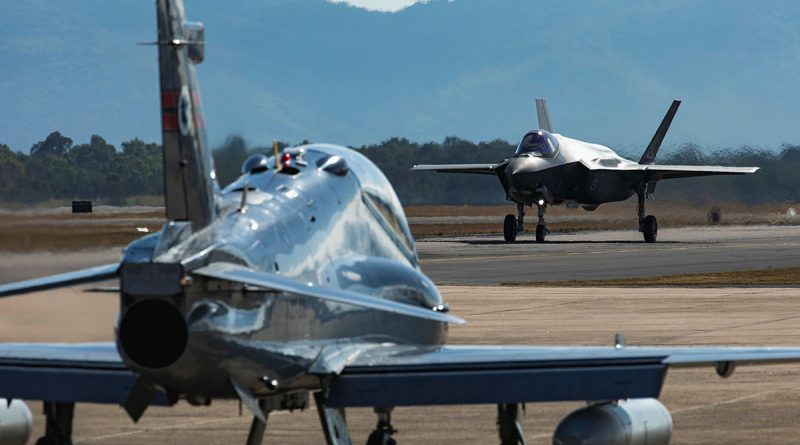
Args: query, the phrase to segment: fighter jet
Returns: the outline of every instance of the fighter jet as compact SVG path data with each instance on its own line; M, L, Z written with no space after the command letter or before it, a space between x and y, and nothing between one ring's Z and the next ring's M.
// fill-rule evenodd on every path
M675 99L638 162L625 159L606 146L580 141L553 132L550 116L545 99L536 99L539 129L526 132L512 157L495 164L467 164L415 165L411 170L492 175L497 176L506 194L506 199L517 204L517 216L507 214L504 221L504 237L507 242L514 242L518 234L523 231L526 207L536 206L538 219L535 234L537 242L544 242L548 231L545 219L547 205L566 205L592 211L603 203L623 201L636 194L637 200L638 230L643 234L644 242L653 243L657 238L658 225L655 215L646 215L644 198L653 199L658 180L714 175L736 175L754 173L759 167L688 166L684 165L656 165L655 158L681 102Z
M194 66L203 60L204 27L186 21L181 0L156 0L165 174L166 221L161 230L128 244L118 263L0 286L0 297L118 278L120 310L114 325L115 343L74 344L0 343L0 398L12 401L0 403L0 445L25 444L31 431L31 414L21 400L43 400L47 425L40 445L70 444L75 402L121 404L135 422L152 405L192 404L203 407L218 399L238 399L254 416L246 444L260 445L271 411L309 408L312 393L327 445L351 444L344 411L348 407L374 407L378 420L366 443L370 445L394 445L396 432L390 416L393 407L417 405L496 404L498 433L502 445L526 443L517 415L523 402L589 401L588 405L566 416L554 432L554 444L668 444L673 429L670 414L657 399L669 367L709 366L722 376L730 375L736 363L800 361L800 348L632 347L617 341L607 347L481 346L446 346L449 328L464 322L453 315L434 284L422 273L405 216L393 188L377 167L356 151L335 145L314 144L294 147L271 157L256 155L244 162L242 177L220 191L205 141L205 123Z

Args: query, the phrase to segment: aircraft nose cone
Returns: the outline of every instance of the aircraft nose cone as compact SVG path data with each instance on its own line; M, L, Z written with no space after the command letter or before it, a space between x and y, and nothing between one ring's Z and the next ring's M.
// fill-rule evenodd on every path
M516 175L522 173L526 173L535 172L538 168L537 159L529 157L520 157L512 160L507 167L506 170L511 176Z
M506 169L506 173L513 187L517 190L527 190L531 188L532 181L534 181L536 173L539 169L539 159L528 157L521 157L511 160Z

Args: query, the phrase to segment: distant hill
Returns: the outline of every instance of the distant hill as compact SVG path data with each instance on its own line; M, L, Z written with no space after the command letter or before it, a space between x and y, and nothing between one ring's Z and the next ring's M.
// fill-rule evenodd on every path
M548 98L557 132L633 151L645 146L672 98L685 99L666 144L674 147L693 141L705 146L740 146L775 147L796 139L796 121L800 115L800 32L800 1L713 0L698 2L624 0L549 2L526 0L432 0L395 13L379 13L319 0L243 0L227 3L211 0L186 0L189 17L207 23L207 61L199 68L212 144L219 145L231 134L242 134L247 141L310 140L350 144L380 141L393 134L420 141L439 140L454 133L471 140L516 139L535 124L532 101L537 95ZM152 3L135 0L4 1L0 22L0 105L0 140L23 152L39 138L57 129L79 140L88 140L95 131L115 145L135 137L157 140L159 123L155 48L134 43L153 40L155 16Z

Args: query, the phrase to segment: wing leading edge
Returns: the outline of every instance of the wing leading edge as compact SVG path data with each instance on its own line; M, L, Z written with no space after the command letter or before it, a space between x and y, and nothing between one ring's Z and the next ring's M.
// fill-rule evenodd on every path
M735 364L790 362L800 361L800 348L648 347L510 347L456 346L433 349L423 349L411 347L376 348L359 355L331 382L328 403L333 406L383 406L542 402L585 400L611 400L658 397L669 366L713 366L725 377Z
M113 263L71 272L18 282L0 285L0 297L3 297L28 293L78 284L102 281L118 277L119 263Z
M419 306L415 306L344 290L319 287L278 275L259 271L231 263L218 262L192 271L193 274L245 284L285 292L346 304L369 308L377 310L436 321L457 324L465 323L462 319Z
M695 177L699 176L752 174L759 170L759 167L738 167L716 166L672 165L639 164L631 163L622 163L616 166L611 166L603 165L597 162L582 160L581 163L588 169L594 171L612 171L647 181L654 180Z
M113 342L100 343L61 344L29 343L0 343L0 398L28 400L43 400L57 402L81 402L123 405L135 380L134 374L124 366ZM159 393L154 401L155 405L170 405L165 396Z

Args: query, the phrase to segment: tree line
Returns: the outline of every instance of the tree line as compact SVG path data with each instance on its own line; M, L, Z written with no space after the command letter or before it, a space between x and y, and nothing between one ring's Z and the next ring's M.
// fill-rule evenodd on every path
M28 153L17 152L0 143L0 202L34 203L50 200L90 199L100 203L123 205L135 202L142 196L160 196L163 190L161 145L136 139L121 143L119 150L99 136L93 134L88 143L74 144L72 139L56 131L32 146ZM501 139L477 143L456 137L447 137L441 142L416 143L403 138L392 138L376 144L353 147L370 159L383 171L395 188L402 202L407 205L430 204L502 204L505 200L497 178L489 176L425 173L410 173L409 169L413 164L470 163L493 163L509 157L515 151L515 145ZM773 202L800 202L800 145L785 145L776 150L746 146L733 149L709 150L694 144L686 144L661 152L657 162L664 164L760 166L762 170L753 175L695 178L661 182L658 187L658 199L678 199L697 204L713 202L738 202L750 204ZM224 185L239 176L242 162L253 153L272 154L272 146L249 146L242 137L232 136L213 150L219 181Z

